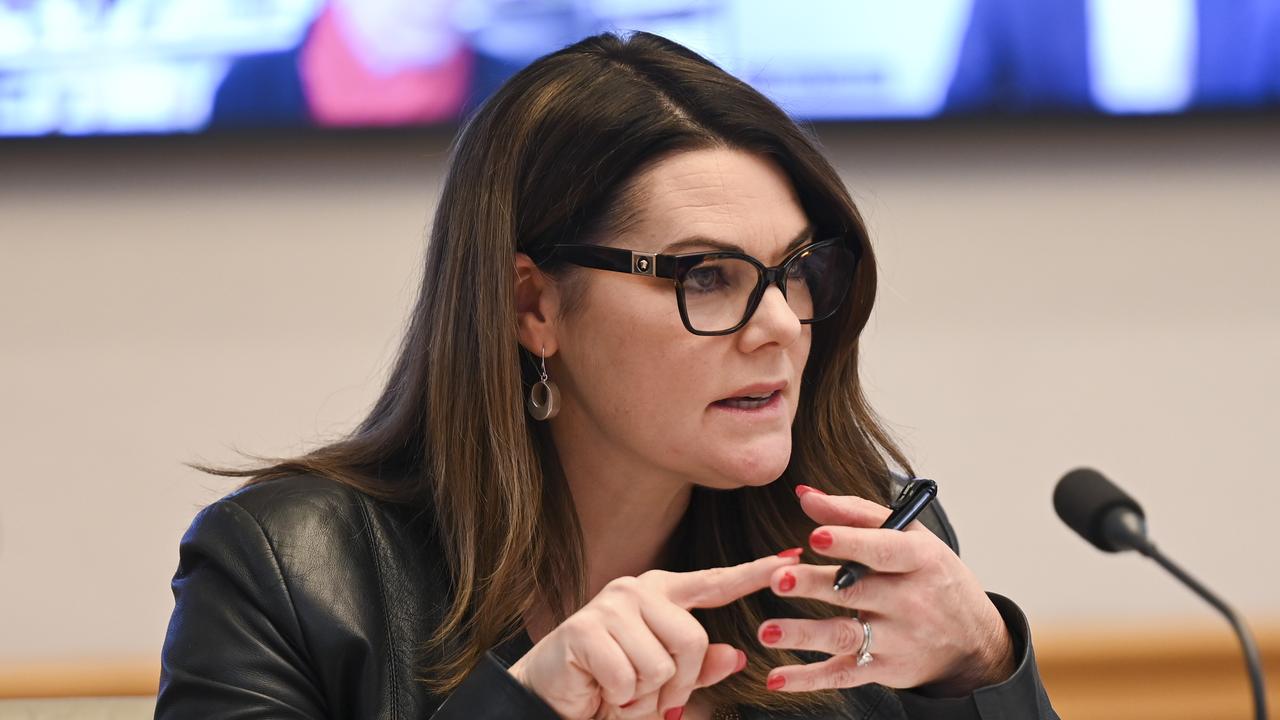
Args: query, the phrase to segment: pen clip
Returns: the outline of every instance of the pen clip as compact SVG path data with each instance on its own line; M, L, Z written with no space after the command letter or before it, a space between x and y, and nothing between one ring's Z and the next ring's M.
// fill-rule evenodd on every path
M906 483L895 500L891 503L890 508L893 510L898 510L909 502L918 490L929 481L921 478L914 478Z

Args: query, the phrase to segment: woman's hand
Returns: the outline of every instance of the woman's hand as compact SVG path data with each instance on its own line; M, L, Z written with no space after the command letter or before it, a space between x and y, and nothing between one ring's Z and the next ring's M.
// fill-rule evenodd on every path
M1013 645L1002 618L971 571L950 548L917 520L902 531L878 529L891 511L879 504L853 496L830 496L802 485L797 489L804 512L821 525L809 535L814 550L839 562L832 565L800 565L775 571L770 585L778 596L816 599L850 609L848 619L772 619L761 624L760 639L765 646L824 652L834 656L820 662L779 667L770 672L769 687L784 691L807 691L877 683L896 688L911 688L935 696L963 696L980 687L1004 681L1014 672ZM875 570L842 591L832 590L840 561L856 560ZM861 622L853 617L855 611L872 626L871 663L858 668L855 662L865 634Z
M508 670L514 677L542 698L565 720L612 720L616 718L651 718L685 705L694 689L713 685L746 666L746 654L726 644L711 644L704 629L688 610L721 606L767 587L776 570L798 564L798 549L788 556L771 556L735 566L680 573L652 569L636 577L626 576L611 581L594 598L538 642Z

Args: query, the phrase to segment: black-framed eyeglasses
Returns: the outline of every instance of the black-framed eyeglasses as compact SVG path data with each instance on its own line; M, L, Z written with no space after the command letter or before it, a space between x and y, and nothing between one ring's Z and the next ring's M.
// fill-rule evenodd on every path
M752 256L736 251L712 251L669 255L638 252L626 249L584 244L558 244L551 246L538 265L554 259L589 268L670 279L674 281L681 318L687 330L696 335L722 335L734 333L747 323L770 285L777 286L802 324L814 323L832 316L840 306L852 284L859 255L847 245L845 238L832 238L811 243L796 249L777 266L768 267Z

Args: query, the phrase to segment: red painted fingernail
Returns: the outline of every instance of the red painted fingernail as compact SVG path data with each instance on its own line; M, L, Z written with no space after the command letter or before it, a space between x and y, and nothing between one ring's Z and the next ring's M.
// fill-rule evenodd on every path
M789 572L785 572L779 580L779 590L783 592L788 592L794 589L796 582L796 578Z
M780 557L788 558L795 557L799 556L803 551L803 547L797 547L782 551L777 554Z
M830 548L833 543L833 537L828 531L822 530L814 530L810 536L810 544L817 549L825 549Z
M801 497L810 492L825 496L826 493L818 489L803 484L799 484L794 488L798 498Z
M664 720L681 720L684 710L684 706L673 708L664 713Z
M738 650L739 658L735 667L734 672L739 672L745 668L747 664L748 660L746 653L742 650Z
M781 638L783 633L781 628L775 624L765 625L762 634L763 642L770 644L778 642Z
M782 688L785 684L785 678L780 675L769 676L767 683L768 690L777 690Z

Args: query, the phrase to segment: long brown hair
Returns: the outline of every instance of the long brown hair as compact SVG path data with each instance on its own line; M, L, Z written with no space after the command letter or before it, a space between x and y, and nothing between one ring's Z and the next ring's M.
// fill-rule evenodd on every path
M457 136L430 236L420 294L388 383L367 417L346 437L296 458L257 459L265 464L249 469L198 468L215 474L249 478L247 484L300 473L328 476L377 498L432 509L453 581L452 604L424 648L423 680L436 692L451 692L488 648L513 636L535 603L546 603L558 623L587 602L584 548L578 520L545 425L526 417L522 399L536 376L532 359L516 342L513 253L538 255L553 242L593 242L616 229L634 198L627 188L640 169L669 153L709 146L727 147L766 156L786 172L810 221L824 233L842 235L861 250L854 288L837 316L814 325L788 468L778 482L726 492L697 488L678 532L683 533L677 571L735 564L805 543L814 523L800 510L792 489L800 481L831 492L886 500L890 461L910 473L908 462L884 431L863 396L858 375L858 340L873 305L877 272L863 221L843 184L812 138L766 97L694 52L658 36L637 32L629 36L596 35L542 58L520 71L480 108ZM785 712L838 711L847 701L834 691L796 695L766 691L764 681L770 667L816 660L812 654L760 648L755 630L767 617L847 615L849 611L813 601L783 603L766 590L722 608L694 611L712 640L748 650L748 668L703 692L711 703L741 704ZM568 282L573 271L548 264L543 269Z

